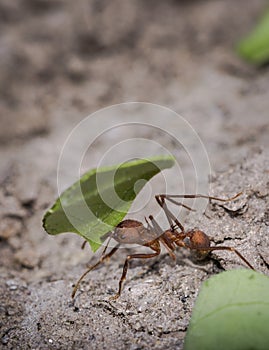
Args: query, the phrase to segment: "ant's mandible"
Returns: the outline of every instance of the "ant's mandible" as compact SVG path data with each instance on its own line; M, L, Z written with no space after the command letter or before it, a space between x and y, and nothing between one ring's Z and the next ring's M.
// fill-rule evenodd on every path
M161 194L154 197L164 211L170 226L169 230L163 231L152 215L149 216L150 222L146 219L147 228L139 221L127 219L119 223L112 232L108 232L104 237L109 239L98 262L86 270L77 282L73 290L72 297L73 299L81 282L88 273L97 267L103 262L111 257L119 248L121 244L136 244L148 247L154 252L145 254L133 254L126 257L121 278L120 277L118 292L109 299L116 300L121 294L123 282L126 278L129 262L131 259L146 259L155 257L159 255L161 251L161 244L165 247L172 259L176 259L174 251L177 247L184 247L196 252L198 258L203 259L211 252L215 250L224 250L234 252L250 268L254 270L253 266L242 255L238 250L233 247L225 246L217 246L211 247L210 239L205 233L198 229L194 229L186 231L183 226L167 207L166 201L183 207L189 210L194 210L179 201L176 198L203 198L225 202L234 200L242 194L242 191L233 197L225 199L216 197L198 194L194 195L173 195ZM115 239L118 243L109 253L105 254L111 238Z

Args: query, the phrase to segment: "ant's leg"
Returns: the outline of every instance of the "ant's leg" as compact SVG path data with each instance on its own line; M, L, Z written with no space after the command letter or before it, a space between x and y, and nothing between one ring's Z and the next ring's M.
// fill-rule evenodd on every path
M150 224L146 217L144 217L145 220L147 224L147 229L153 231L154 231L154 227L151 225Z
M197 210L193 209L190 207L186 205L181 202L179 202L173 199L168 196L164 195L160 195L160 196L164 202L164 200L165 200L169 201L174 204L180 206L184 207L184 208L189 210L191 211L195 211Z
M241 192L234 196L226 199L217 197L199 194L195 194L193 195L189 194L179 195L174 195L162 194L155 196L155 197L160 205L160 202L164 202L165 200L169 201L174 204L177 205L181 206L191 211L195 211L195 209L193 209L190 207L186 205L181 202L176 201L174 198L203 198L211 200L216 200L224 202L232 201L233 200L240 196L243 193ZM159 198L159 202L158 200L157 198Z
M151 214L149 217L153 225L150 225L150 224L145 216L145 220L148 226L153 232L157 233L158 237L157 239L162 243L167 250L170 256L173 260L176 260L176 257L174 253L173 252L175 248L174 247L171 241L166 238L163 231L157 222L153 217Z
M239 251L232 247L223 246L220 246L216 247L210 247L205 250L209 252L216 250L222 250L231 251L237 254L238 257L245 262L245 263L250 269L255 270L253 266L249 263L247 259L243 257L241 253ZM200 249L195 249L198 250Z
M150 215L149 218L150 219L152 223L152 228L155 229L153 230L157 232L159 238L163 233L163 231L157 222L153 217L154 216Z
M240 192L235 195L235 196L228 198L222 198L211 196L199 194L191 194L177 195L161 194L157 196L160 198L164 198L173 202L171 199L176 198L203 198L207 199L220 201L225 202L231 201L242 195L243 192ZM177 203L180 205L181 205L186 208L189 209L189 207L185 206L181 203ZM177 204L176 202L175 204Z
M155 198L160 206L161 206L164 211L168 221L171 229L172 231L176 228L174 228L174 223L180 228L183 233L185 231L183 226L178 220L172 213L168 208L165 202L165 199L159 195L157 196L155 196Z
M86 240L85 239L81 246L82 251L85 247L88 241Z
M190 211L195 211L197 210L193 209L190 207L186 205L181 202L179 202L169 197L163 197L168 201L169 201L174 204L180 206L184 207L184 208L189 210Z
M111 240L113 237L113 232L109 232L104 236L102 238L106 237L105 238L105 240L108 236L109 238L106 245L105 246L101 256L102 257L104 256L107 249Z
M75 285L75 286L72 293L72 298L74 298L78 288L81 282L87 274L98 266L103 262L111 257L119 248L120 244L117 244L108 254L104 255L104 251L101 257L98 262L90 267L84 272ZM107 246L107 244L105 248L106 250Z
M108 232L100 238L104 241L109 237L109 240L102 254L103 255L104 255L110 241L113 235L111 231ZM86 240L85 239L81 246L82 251L85 247L88 241Z
M165 203L165 200L169 201L174 204L177 205L181 206L191 211L195 211L196 210L180 202L177 201L173 198L203 198L211 200L216 200L224 202L232 201L238 197L243 193L241 192L234 196L226 199L217 197L199 194L192 194L176 195L172 195L164 194L156 195L155 198L160 206L167 212L166 217L168 213L171 216L171 212L167 213L169 212ZM173 229L173 227L169 221L171 229ZM182 227L181 226L177 224L180 229ZM164 207L166 206L166 210Z
M176 260L176 257L174 253L173 254L174 247L173 242L167 239L163 231L157 222L153 217L151 214L149 217L153 225L154 230L157 232L159 239L167 250L170 256L173 260Z
M155 257L159 255L160 253L160 247L155 253L143 254L138 254L128 255L125 261L121 278L119 282L119 288L117 294L113 295L115 296L110 297L110 300L114 300L118 299L121 293L122 289L122 285L124 281L126 278L129 262L131 259L135 259L137 258L142 259L146 259Z

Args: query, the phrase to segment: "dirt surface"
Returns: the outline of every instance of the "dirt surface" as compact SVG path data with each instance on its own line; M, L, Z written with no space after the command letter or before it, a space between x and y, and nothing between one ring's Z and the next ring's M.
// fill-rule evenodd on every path
M167 106L184 116L200 136L207 150L213 173L211 177L211 190L215 195L226 196L244 190L244 194L233 203L225 205L212 202L204 215L193 213L183 222L186 227L199 227L211 236L215 244L224 244L237 247L258 271L269 274L268 234L269 216L269 137L269 72L268 67L257 69L244 64L234 53L234 45L250 30L265 8L266 0L159 1L85 1L37 0L13 1L3 0L0 4L0 160L0 286L1 300L0 309L1 347L8 349L140 349L144 348L167 349L181 349L193 306L202 281L215 273L244 265L231 253L214 253L213 259L198 264L192 260L189 251L177 251L177 263L173 263L167 254L146 262L135 261L130 268L121 298L116 303L108 300L116 291L126 251L122 250L106 265L93 272L82 284L73 304L70 296L73 284L84 270L91 254L88 249L80 251L81 238L73 234L50 236L42 229L42 216L57 196L57 164L62 146L72 129L86 116L108 105L129 101L144 101ZM108 146L124 136L120 131L110 138L94 143L89 168L95 167ZM131 138L138 134L161 142L177 155L177 149L157 133L135 128L127 136ZM75 149L70 155L70 163L77 155ZM66 184L70 184L68 174L66 168ZM157 210L153 203L151 210Z

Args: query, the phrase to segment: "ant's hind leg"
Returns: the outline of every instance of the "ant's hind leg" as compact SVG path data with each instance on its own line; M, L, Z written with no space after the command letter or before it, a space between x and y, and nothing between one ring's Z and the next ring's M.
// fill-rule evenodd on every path
M127 273L129 264L129 261L132 259L138 259L136 258L145 259L152 258L158 256L160 253L160 247L155 253L143 254L138 254L128 255L125 261L123 269L122 275L119 282L119 287L118 291L114 296L110 297L110 300L114 300L118 299L121 294L122 288L123 283L126 278Z
M104 255L104 251L101 257L97 263L89 267L81 276L75 285L72 294L72 298L74 298L79 286L81 282L88 273L93 270L97 267L103 262L106 260L108 260L119 248L120 244L117 244L108 254ZM105 250L107 246L108 245L106 245Z

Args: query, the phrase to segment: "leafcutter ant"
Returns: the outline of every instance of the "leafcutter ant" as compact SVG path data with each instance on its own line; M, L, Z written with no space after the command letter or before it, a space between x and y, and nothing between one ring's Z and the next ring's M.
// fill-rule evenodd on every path
M113 255L119 248L123 244L136 244L150 248L154 252L145 254L135 254L127 255L123 268L123 271L119 283L118 292L109 299L116 300L121 294L123 283L126 278L128 268L130 260L135 259L147 259L155 257L159 255L161 251L161 244L165 247L172 259L176 259L174 252L177 247L187 248L195 252L199 259L203 259L211 252L215 250L222 250L234 252L249 268L254 270L253 266L242 255L236 248L227 246L216 246L212 247L210 239L205 233L198 229L185 230L183 226L179 221L167 207L167 201L192 211L193 209L178 201L178 198L203 198L225 202L232 201L242 194L241 192L230 198L225 199L216 197L198 194L192 195L176 195L160 194L155 196L156 201L160 205L164 212L170 225L169 229L163 231L151 214L149 217L150 222L145 218L147 225L146 227L139 221L127 219L119 223L112 232L108 232L103 239L109 239L98 262L87 269L76 283L72 295L73 299L81 282L87 274ZM106 252L109 242L112 238L118 242L107 255Z

